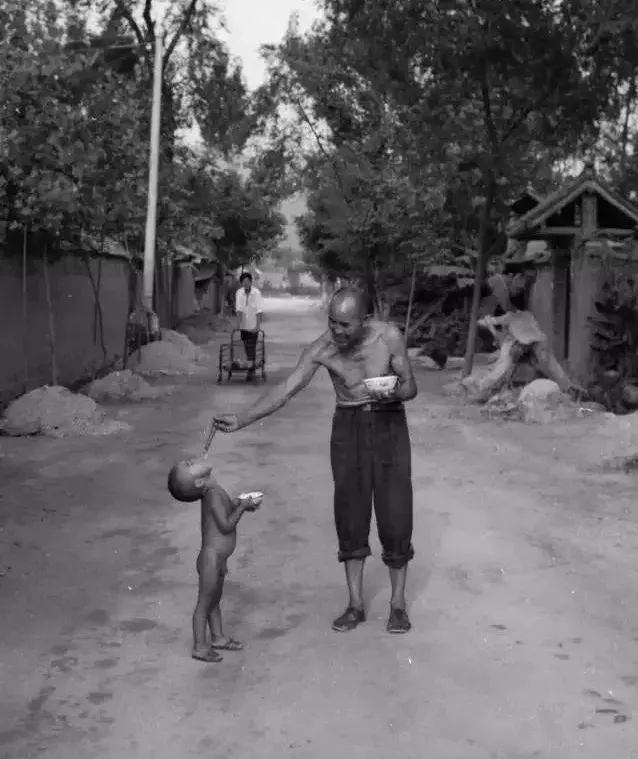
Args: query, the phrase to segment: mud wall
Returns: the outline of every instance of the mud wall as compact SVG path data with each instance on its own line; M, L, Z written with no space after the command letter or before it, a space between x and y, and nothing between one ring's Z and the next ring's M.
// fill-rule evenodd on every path
M59 383L68 384L92 376L105 362L111 362L122 355L128 307L129 265L127 260L113 257L91 258L90 263L94 281L98 281L103 323L103 350L93 289L83 259L72 254L49 263L49 275L56 339L56 353ZM41 261L30 261L27 270L27 324L23 322L22 276L20 260L0 257L0 317L2 325L0 332L0 405L29 389L51 383L48 314Z

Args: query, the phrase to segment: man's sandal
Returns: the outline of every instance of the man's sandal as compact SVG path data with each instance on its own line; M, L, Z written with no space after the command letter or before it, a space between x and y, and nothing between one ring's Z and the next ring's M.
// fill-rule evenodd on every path
M348 632L355 629L360 623L365 622L366 618L365 611L362 609L357 609L349 606L344 613L333 622L332 627L333 630L339 632Z
M403 609L395 608L391 608L389 617L386 628L388 633L393 634L406 634L411 628L411 624L407 612Z
M210 647L203 649L193 649L192 654L192 658L196 660L208 663L218 663L224 658L215 651Z
M222 642L213 642L210 647L211 649L216 650L239 651L243 650L243 644L240 642L231 638L222 640Z

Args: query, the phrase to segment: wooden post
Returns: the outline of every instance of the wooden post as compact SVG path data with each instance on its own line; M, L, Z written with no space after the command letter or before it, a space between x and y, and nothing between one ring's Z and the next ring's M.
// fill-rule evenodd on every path
M56 354L56 340L54 314L51 294L49 274L46 242L43 251L43 273L47 311L51 367L51 381L53 386L58 385L58 374Z
M405 323L404 334L405 340L407 341L412 308L415 288L417 267L417 262L414 260L412 270L409 297Z
M24 387L25 393L28 389L29 377L29 371L28 352L29 348L28 329L28 291L27 268L28 238L28 228L25 226L23 233L22 270L22 310L23 332L24 380Z
M593 193L585 193L582 199L582 233L585 239L590 239L598 228L598 203L597 196Z
M160 141L161 92L162 80L162 31L159 23L156 23L155 38L155 53L153 75L153 90L151 124L149 170L148 197L145 237L144 260L144 304L149 311L153 312L153 297L155 277L155 250L158 190L159 153Z

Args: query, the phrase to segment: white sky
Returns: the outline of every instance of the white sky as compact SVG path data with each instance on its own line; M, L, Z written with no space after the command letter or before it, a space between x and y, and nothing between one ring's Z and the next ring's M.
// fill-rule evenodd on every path
M226 0L223 4L227 33L221 35L227 43L231 54L241 60L244 76L250 90L254 89L264 82L266 71L266 67L259 53L260 45L280 42L287 30L292 13L298 14L299 28L301 32L306 31L318 17L319 12L315 5L315 0ZM292 197L282 203L281 211L288 220L285 237L283 244L295 248L299 248L299 241L293 219L305 211L305 203L301 197ZM195 126L182 132L182 138L187 142L194 143L198 141L199 129ZM156 4L161 7L163 3L159 0Z
M227 43L232 54L241 59L245 77L249 86L252 90L263 82L265 75L265 66L259 55L259 47L264 44L279 42L286 32L291 14L295 13L299 15L300 32L306 30L319 15L313 0L226 0L224 14L226 18L228 31Z
M259 54L260 45L280 42L287 30L291 14L297 13L299 18L299 29L303 32L309 28L318 15L314 0L226 0L224 13L228 30L227 43L231 54L241 59L245 78L250 89L258 87L264 80L266 72L265 65ZM284 202L281 209L288 221L284 244L296 248L300 245L293 221L294 217L304 212L305 204L298 198L291 198Z

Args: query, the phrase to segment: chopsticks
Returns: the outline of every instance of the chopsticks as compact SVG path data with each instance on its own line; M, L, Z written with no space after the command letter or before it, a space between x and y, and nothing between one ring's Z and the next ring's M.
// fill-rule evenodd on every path
M217 428L214 421L213 421L208 432L204 446L204 453L206 454L211 446L212 442L217 430Z

